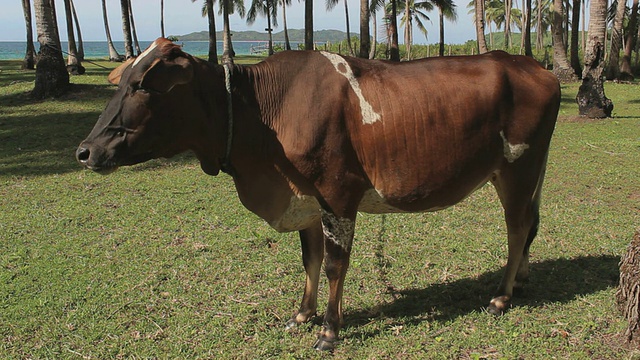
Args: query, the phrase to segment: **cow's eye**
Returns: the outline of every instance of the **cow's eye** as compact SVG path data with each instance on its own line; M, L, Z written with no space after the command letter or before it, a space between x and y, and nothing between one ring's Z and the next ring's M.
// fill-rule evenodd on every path
M140 83L137 83L132 85L132 89L134 93L144 94L148 94L148 90L144 88L140 87Z

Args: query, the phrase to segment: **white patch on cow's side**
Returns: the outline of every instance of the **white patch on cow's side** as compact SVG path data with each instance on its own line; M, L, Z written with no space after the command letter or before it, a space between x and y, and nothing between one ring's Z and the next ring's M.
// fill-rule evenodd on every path
M323 51L319 52L328 59L337 71L347 79L352 89L358 98L360 105L363 124L372 124L380 120L381 116L373 108L369 102L365 99L359 84L353 73L351 68L344 58L339 55Z
M157 46L157 44L155 40L144 52L139 55L133 63L132 66L132 68L136 66L141 60L152 52Z
M276 230L280 232L287 232L305 229L311 226L313 222L318 220L320 217L320 206L315 197L303 195L301 196L292 196L286 210L282 213L280 217L270 222L269 225Z
M529 148L529 145L525 143L515 145L510 143L505 136L503 131L501 130L500 135L503 141L504 155L508 162L511 163L513 162L523 155L524 151Z
M353 220L346 218L340 218L335 215L324 210L321 210L322 227L325 238L339 246L346 251L350 252L354 235L355 223Z
M368 189L364 194L359 206L358 210L367 213L374 214L395 213L406 212L390 205L386 202L381 192L376 189Z

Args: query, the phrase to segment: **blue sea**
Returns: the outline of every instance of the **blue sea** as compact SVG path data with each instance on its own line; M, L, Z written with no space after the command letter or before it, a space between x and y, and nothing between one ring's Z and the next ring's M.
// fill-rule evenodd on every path
M23 59L26 51L26 42L0 42L0 60L10 60ZM107 60L109 55L107 41L83 41L85 59L103 59ZM233 41L233 47L236 55L250 55L262 51L266 51L267 41ZM208 41L181 41L176 43L183 46L183 50L189 54L205 58L208 54ZM114 44L119 54L124 55L124 42L115 40ZM150 45L152 41L140 41L140 48L143 50ZM218 56L222 55L222 41L217 42ZM62 50L66 52L68 48L67 42L62 41ZM35 46L37 52L39 45L36 41ZM297 47L297 44L292 43L292 47ZM274 42L274 46L278 44Z

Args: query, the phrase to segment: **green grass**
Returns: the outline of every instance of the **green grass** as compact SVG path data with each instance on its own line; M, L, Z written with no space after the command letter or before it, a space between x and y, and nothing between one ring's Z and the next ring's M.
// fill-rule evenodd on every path
M304 277L296 234L278 234L241 206L229 176L208 177L190 154L171 160L157 160L121 170L105 177L81 169L74 159L74 150L92 127L113 89L104 79L109 71L87 63L87 75L72 77L73 91L61 98L39 102L28 99L35 74L18 70L18 62L0 62L0 358L303 358L333 357L338 358L586 359L620 359L634 355L622 346L618 335L625 325L614 305L619 259L640 223L640 103L636 84L606 84L606 92L615 101L614 119L585 121L576 117L575 95L579 84L563 86L563 105L552 148L543 198L541 233L532 246L532 279L507 315L497 319L483 311L500 279L506 258L505 228L498 199L488 185L458 206L430 214L360 216L345 292L345 324L341 342L333 356L311 350L321 318L290 333L283 331L284 323L299 304ZM320 313L325 312L327 287L323 281L320 291Z

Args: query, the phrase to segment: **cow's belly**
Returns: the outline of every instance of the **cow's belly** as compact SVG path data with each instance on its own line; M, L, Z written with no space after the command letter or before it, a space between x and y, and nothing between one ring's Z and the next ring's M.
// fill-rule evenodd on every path
M275 219L269 222L269 225L279 232L287 232L300 230L308 228L316 221L320 221L320 207L319 203L315 197L303 195L301 196L291 196L288 206L282 214ZM408 212L391 205L386 202L383 196L374 189L371 189L366 191L359 205L359 211L373 214L396 213ZM423 211L432 211L439 210L442 208L428 208Z

